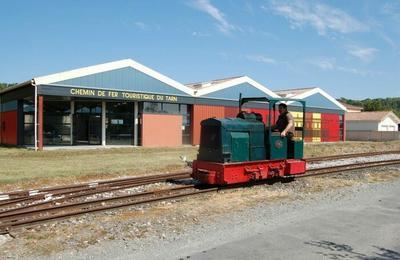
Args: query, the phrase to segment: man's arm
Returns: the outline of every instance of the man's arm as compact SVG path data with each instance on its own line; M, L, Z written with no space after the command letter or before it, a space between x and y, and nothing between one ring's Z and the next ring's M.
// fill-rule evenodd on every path
M294 121L293 116L289 113L287 113L288 124L285 129L281 132L281 136L283 137L287 135L287 133L289 130L290 129L294 126Z

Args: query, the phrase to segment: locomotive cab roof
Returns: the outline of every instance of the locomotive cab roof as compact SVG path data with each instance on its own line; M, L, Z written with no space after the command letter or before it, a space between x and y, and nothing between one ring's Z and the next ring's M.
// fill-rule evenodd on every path
M210 118L202 121L201 124L203 126L236 126L240 125L242 126L254 123L257 124L263 123L259 121L254 119L254 120L249 119L235 118Z

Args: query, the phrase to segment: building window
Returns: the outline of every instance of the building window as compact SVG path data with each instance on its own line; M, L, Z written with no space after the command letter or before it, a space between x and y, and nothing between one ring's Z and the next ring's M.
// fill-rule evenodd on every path
M179 113L182 114L182 144L189 144L193 143L191 141L192 134L191 136L191 105L180 104L179 107Z
M170 114L180 114L180 106L179 104L167 103L146 102L145 102L143 104L143 112L146 113L151 113Z
M70 113L71 113L69 101L45 101L43 111L44 120L43 131L43 140L45 145L64 145L71 144L71 118Z
M180 113L179 108L180 105L179 104L163 103L162 105L162 109L163 113L174 114L178 114Z
M75 111L73 121L73 143L79 145L100 145L102 136L102 125L101 127L102 119L102 106L101 102L97 101L81 101L75 100Z
M162 113L162 105L161 103L149 102L143 102L143 112L146 113Z
M108 102L106 106L106 140L107 144L120 145L132 145L133 143L134 120L133 103L125 102Z
M24 144L27 145L34 145L34 104L33 99L26 99L23 101L24 131Z
M101 114L101 103L97 102L89 102L85 103L77 102L75 104L75 113L82 114Z

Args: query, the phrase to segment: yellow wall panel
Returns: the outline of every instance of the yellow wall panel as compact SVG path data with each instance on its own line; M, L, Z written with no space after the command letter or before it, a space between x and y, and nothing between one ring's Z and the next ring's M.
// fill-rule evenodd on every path
M290 112L293 116L295 118L303 118L303 113L301 112Z
M321 119L321 113L313 113L312 116L313 119Z
M321 138L319 137L313 137L312 140L312 142L321 142Z

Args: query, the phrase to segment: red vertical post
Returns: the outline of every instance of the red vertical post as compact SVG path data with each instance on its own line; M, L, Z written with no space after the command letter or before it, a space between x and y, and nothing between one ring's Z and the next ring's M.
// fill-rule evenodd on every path
M192 135L191 137L192 141L192 145L194 146L196 145L195 136L196 132L195 132L197 128L195 119L197 119L194 117L197 117L197 111L196 113L197 108L195 104L192 105L191 120L191 131Z
M38 96L38 150L43 150L43 96Z
M190 107L190 130L191 144L192 146L196 145L194 143L194 104L187 107Z

